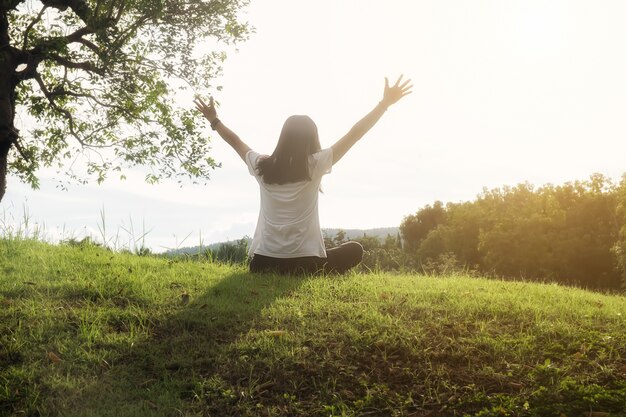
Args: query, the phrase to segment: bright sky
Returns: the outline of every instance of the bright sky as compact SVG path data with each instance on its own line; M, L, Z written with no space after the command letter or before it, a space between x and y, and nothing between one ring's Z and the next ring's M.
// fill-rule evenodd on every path
M360 0L253 0L245 15L257 32L228 57L220 83L224 89L217 94L219 118L257 151L271 154L285 118L292 114L309 114L317 123L323 148L331 145L381 99L385 76L395 79L401 72L414 80L414 93L393 106L378 124L333 169L323 182L324 193L320 198L321 227L367 228L399 225L403 217L436 200L459 202L472 199L486 187L491 188L528 181L536 185L585 179L597 171L617 180L625 172L626 140L626 24L626 2L619 0L598 2L575 0L378 1ZM23 206L27 206L31 222L40 223L51 238L90 235L100 240L101 211L106 217L107 237L118 236L118 244L128 244L130 227L136 239L149 230L144 244L156 250L239 238L253 233L259 207L257 185L238 156L215 135L212 155L223 164L206 186L144 185L142 172L130 173L128 181L109 180L104 185L75 186L68 192L55 189L56 182L44 175L41 190L33 191L12 176L2 205L5 225L23 220ZM192 108L191 101L180 105Z

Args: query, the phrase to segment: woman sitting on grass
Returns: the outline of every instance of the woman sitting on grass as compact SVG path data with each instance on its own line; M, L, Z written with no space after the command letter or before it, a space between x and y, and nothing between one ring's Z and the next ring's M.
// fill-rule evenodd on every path
M199 110L223 139L236 151L246 164L251 175L255 177L260 187L260 212L255 233L249 251L251 272L307 273L330 272L343 273L362 262L363 248L358 242L348 242L326 251L319 221L318 208L318 195L322 176L330 172L333 165L339 161L351 147L373 127L390 105L395 103L411 92L410 80L402 81L401 75L394 85L390 87L386 77L383 98L373 110L352 127L348 133L329 148L321 149L316 125L309 116L299 115L291 116L285 121L276 147L271 156L261 155L254 151L223 123L218 119L212 97L208 105L198 97L194 102Z

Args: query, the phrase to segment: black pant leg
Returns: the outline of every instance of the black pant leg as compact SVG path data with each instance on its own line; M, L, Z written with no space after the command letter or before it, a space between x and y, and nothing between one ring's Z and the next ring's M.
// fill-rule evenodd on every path
M337 247L326 250L327 256L326 263L324 267L324 272L334 272L342 274L351 268L357 265L362 261L363 255L363 248L361 244L353 241L344 243Z
M327 250L327 258L321 258L312 256L308 257L286 258L277 258L254 254L249 266L251 272L271 272L283 274L314 274L319 272L334 273L344 273L361 262L363 257L363 247L359 242L350 241L333 248Z
M264 272L295 275L300 274L313 274L323 270L326 259L312 256L307 257L287 258L279 258L266 256L262 255L254 254L249 265L250 272L257 273Z

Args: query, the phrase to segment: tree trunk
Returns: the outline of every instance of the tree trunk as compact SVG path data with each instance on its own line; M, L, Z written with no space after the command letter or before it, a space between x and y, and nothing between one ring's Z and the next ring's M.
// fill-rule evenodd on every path
M14 84L15 59L9 46L10 42L8 30L8 18L6 10L1 10L0 13L0 202L4 196L6 188L6 182L8 159L8 153L16 137L14 126L15 82Z
M8 160L8 152L10 148L10 145L6 146L3 143L0 147L0 202L4 196L6 189L7 166Z

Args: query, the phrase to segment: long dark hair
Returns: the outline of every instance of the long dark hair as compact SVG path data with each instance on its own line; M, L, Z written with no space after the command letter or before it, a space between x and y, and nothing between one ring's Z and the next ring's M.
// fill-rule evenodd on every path
M259 160L257 168L265 183L270 184L284 184L306 180L310 180L308 161L309 156L321 150L317 127L311 118L305 115L295 115L289 117L284 124L276 147L271 156Z

